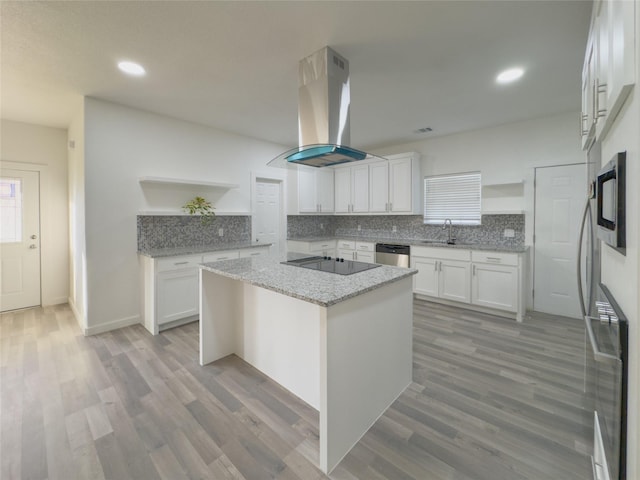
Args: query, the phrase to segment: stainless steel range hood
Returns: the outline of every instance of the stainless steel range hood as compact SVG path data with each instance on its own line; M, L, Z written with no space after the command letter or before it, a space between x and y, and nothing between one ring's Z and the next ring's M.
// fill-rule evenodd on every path
M323 167L372 158L379 158L350 147L350 99L349 62L329 47L324 48L303 59L299 65L299 91L298 95L299 117L299 146L284 153L267 164L271 166L286 167L301 165L315 167Z

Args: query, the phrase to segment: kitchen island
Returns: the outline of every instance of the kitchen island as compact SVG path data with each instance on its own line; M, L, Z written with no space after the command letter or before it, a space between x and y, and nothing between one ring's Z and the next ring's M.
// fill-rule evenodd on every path
M340 275L281 264L281 259L270 257L256 257L202 264L200 270L200 363L204 365L231 354L237 355L319 411L319 467L326 473L330 472L369 428L410 383L412 376L412 316L413 310L412 277L416 270L382 266L350 275Z

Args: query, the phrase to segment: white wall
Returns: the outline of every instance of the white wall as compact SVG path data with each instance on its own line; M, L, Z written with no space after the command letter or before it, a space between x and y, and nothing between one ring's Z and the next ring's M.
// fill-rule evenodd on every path
M627 151L626 229L627 241L626 257L603 244L601 251L602 281L608 287L629 320L629 355L628 418L627 479L640 479L640 351L640 255L638 249L640 241L640 167L640 90L640 36L636 34L640 26L640 4L636 2L636 29L635 44L636 84L623 108L616 118L612 128L602 143L602 162L607 163L617 151Z
M144 176L158 176L240 184L239 188L228 192L215 203L217 211L251 212L250 188L251 170L265 172L267 162L286 149L282 146L219 131L211 128L86 97L84 113L84 180L86 255L87 333L96 333L140 321L142 295L139 286L136 234L136 216L138 212L150 208L137 178Z
M570 112L553 116L512 123L500 126L445 136L385 148L374 152L383 155L412 151L420 152L422 159L422 172L424 176L469 171L481 171L483 185L524 181L524 196L521 200L525 210L525 245L533 245L534 195L533 183L535 168L547 166L585 162L585 154L581 151L578 127L579 112ZM507 196L504 201L506 211L514 199ZM528 309L532 306L531 288L528 288ZM529 274L529 285L532 285L532 267ZM499 203L492 199L495 205Z
M67 200L67 130L22 123L6 120L1 120L1 159L4 165L11 168L38 170L40 174L41 268L41 301L43 305L66 303L68 298L69 259Z
M82 330L86 331L87 326L86 309L86 260L84 186L84 106L81 106L69 127L68 134L69 142L74 145L69 150L68 160L69 176L69 201L68 206L69 212L70 281L69 286L69 303Z

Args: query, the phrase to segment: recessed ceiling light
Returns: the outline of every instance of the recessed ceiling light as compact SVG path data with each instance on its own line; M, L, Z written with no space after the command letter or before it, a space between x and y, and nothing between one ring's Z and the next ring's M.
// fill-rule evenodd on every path
M144 68L139 64L134 62L128 61L122 61L118 63L118 68L125 73L135 76L143 76L146 72Z
M512 68L502 71L496 78L496 82L501 84L510 83L518 79L523 76L524 70L521 68Z

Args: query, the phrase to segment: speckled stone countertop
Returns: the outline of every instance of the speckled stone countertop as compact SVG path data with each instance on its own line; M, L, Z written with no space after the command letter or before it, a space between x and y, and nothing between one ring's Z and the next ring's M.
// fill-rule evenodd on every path
M350 240L374 243L386 243L404 245L428 247L463 249L502 252L523 253L528 250L529 246L507 246L479 244L459 244L451 245L438 241L430 242L423 239L374 238L368 237L340 236L317 236L315 237L302 237L288 238L288 240L295 241L309 242L333 240Z
M138 251L138 254L147 256L153 258L157 258L184 255L196 254L212 252L232 250L237 250L256 247L266 247L272 245L269 243L261 243L259 244L248 241L242 242L208 245L157 249L151 249L143 251Z
M295 266L280 264L286 258L271 256L262 256L220 261L202 264L202 269L227 277L238 280L324 307L328 307L407 277L412 276L418 272L414 269L382 266L350 275L342 275L312 270ZM296 255L289 254L289 260ZM298 259L304 255L297 255Z

